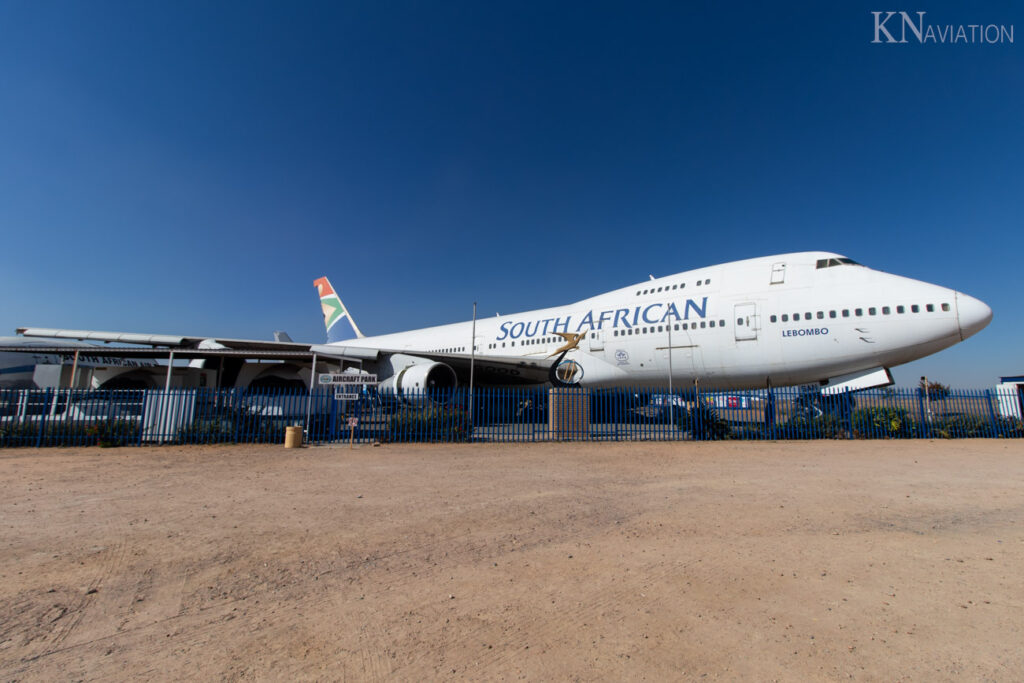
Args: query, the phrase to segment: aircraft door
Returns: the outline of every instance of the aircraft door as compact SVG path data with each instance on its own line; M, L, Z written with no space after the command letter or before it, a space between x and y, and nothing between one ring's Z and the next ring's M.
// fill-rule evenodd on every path
M756 340L758 335L759 323L759 317L757 314L757 303L744 303L740 304L736 304L734 309L735 329L735 341L752 340Z
M605 331L600 329L597 330L593 330L588 333L589 351L593 352L598 351L604 351L604 341Z
M671 365L672 374L676 381L688 381L703 374L703 366L700 347L694 343L689 333L681 329L679 323L675 323L673 329L670 334L666 333L665 343L658 342L656 346L656 357L660 372L667 372Z

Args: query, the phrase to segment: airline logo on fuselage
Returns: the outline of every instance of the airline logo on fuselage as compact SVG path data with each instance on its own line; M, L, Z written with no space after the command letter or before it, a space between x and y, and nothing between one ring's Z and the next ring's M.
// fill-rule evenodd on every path
M691 320L691 312L694 318L702 319L706 317L708 297L703 297L699 305L694 299L687 299L680 304L659 302L637 307L588 311L576 321L573 315L527 321L510 321L502 323L496 340L527 338L552 334L621 328L627 329L646 324L657 324L672 321L680 321Z

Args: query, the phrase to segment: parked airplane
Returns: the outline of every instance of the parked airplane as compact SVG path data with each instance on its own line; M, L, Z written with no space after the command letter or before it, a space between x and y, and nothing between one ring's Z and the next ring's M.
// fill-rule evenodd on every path
M675 388L698 383L702 389L746 389L818 383L829 393L892 384L889 369L947 348L982 330L993 317L988 305L958 291L870 269L840 255L825 252L802 252L726 263L654 279L563 306L477 320L465 322L377 336L362 335L326 277L316 280L329 341L322 345L193 337L155 337L63 330L19 329L25 335L139 343L176 348L306 350L377 375L381 391L397 393L454 387L469 380L471 365L477 385L551 384L596 387L631 386L665 387L671 375ZM342 340L347 318L355 337Z
M537 382L537 367L544 367L552 384L577 384L593 387L629 385L666 386L670 372L676 387L698 382L703 389L735 389L819 383L830 392L892 384L889 369L947 348L982 330L993 316L986 304L955 290L873 270L832 252L803 252L726 263L655 279L563 306L476 321L475 364L485 383ZM321 296L331 349L371 361L385 388L400 393L408 387L449 387L464 379L471 338L471 322L371 337L360 335L350 341L333 340L333 333L348 313L325 277L315 282ZM537 365L509 366L509 360L529 361Z

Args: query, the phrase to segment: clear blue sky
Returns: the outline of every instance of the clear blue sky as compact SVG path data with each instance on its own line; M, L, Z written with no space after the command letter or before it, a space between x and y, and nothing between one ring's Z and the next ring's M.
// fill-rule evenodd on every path
M816 248L836 251L879 269L960 289L991 304L995 321L968 342L895 372L905 386L924 373L959 386L992 386L999 375L1023 373L1021 298L1024 243L1024 6L1019 3L721 3L249 2L48 2L0 1L0 335L24 325L265 338L283 328L298 340L321 342L324 335L312 279L327 273L366 334L468 319L475 299L482 315L560 304L657 275L740 258ZM927 23L1015 25L1014 45L873 45L872 9L927 11Z

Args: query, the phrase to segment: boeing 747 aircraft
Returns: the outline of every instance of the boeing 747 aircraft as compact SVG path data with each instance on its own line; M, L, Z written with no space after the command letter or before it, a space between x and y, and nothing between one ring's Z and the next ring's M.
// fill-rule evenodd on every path
M835 253L805 252L752 259L702 268L633 285L564 306L478 320L474 342L475 367L485 384L528 383L542 380L537 371L543 368L552 384L577 384L591 387L667 385L670 372L676 387L698 382L703 389L735 389L819 383L832 392L891 384L889 369L947 348L982 330L993 317L990 308L980 301L955 290L873 270ZM348 313L325 277L317 281L331 345L319 348L364 358L383 380L383 387L400 394L407 387L453 387L465 375L470 354L471 321L368 338L360 333L348 342L333 339L334 331Z
M449 388L468 382L472 365L476 385L552 384L591 387L638 386L660 387L698 385L703 389L747 389L816 383L827 393L892 384L889 369L945 349L979 332L993 316L988 305L956 290L874 270L836 253L801 252L714 265L651 280L562 306L477 320L464 322L377 336L363 336L326 277L316 280L329 341L322 345L193 337L150 336L49 329L19 329L25 335L139 343L172 348L305 350L376 375L381 390L401 396L404 392ZM351 339L342 339L349 326Z

